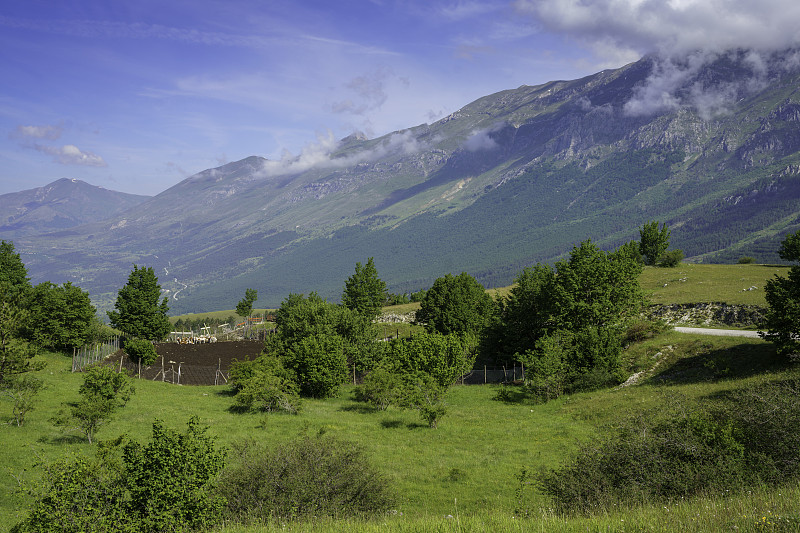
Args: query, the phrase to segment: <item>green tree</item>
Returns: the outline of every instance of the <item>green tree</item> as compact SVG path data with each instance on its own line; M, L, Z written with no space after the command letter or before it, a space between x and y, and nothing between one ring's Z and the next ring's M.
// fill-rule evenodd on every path
M356 263L355 273L346 280L342 300L342 304L349 309L353 310L365 317L373 320L380 315L382 306L387 297L386 284L380 279L372 257L371 256L363 267L360 263Z
M296 374L302 394L317 398L324 398L338 395L339 387L346 381L348 367L345 352L345 340L338 335L322 334L317 334L306 337L289 347L283 359L284 364Z
M492 342L481 346L484 351L493 349L507 357L513 357L525 364L530 381L529 385L535 396L548 400L564 391L593 389L619 379L622 324L637 315L645 300L638 279L642 266L627 246L611 253L600 250L588 240L573 248L568 259L557 262L554 268L540 264L526 269L518 276L516 285L502 303L501 318L491 331Z
M100 427L110 420L114 413L128 402L134 391L129 379L125 374L117 373L110 367L102 365L96 365L89 368L84 375L84 381L78 391L81 398L78 402L71 404L68 410L63 410L52 420L55 425L71 430L76 430L86 436L87 440L91 443L96 432Z
M456 382L459 377L472 369L476 355L477 338L473 335L464 333L444 335L437 333L422 332L412 336L392 340L389 344L382 365L396 374L412 374L418 372L423 372L431 377L437 384L445 389Z
M68 351L83 346L91 341L95 331L96 309L91 303L88 293L68 282L59 286L47 281L33 287L29 292L27 309L31 312L27 336L39 345L53 350Z
M612 326L639 312L644 298L638 279L641 272L641 266L625 254L617 252L608 253L601 250L588 239L573 249L568 259L556 263L556 281L553 295L553 326L557 329L565 329L575 331L589 326L603 328Z
M258 299L257 290L249 288L245 290L245 297L239 301L236 307L236 311L238 315L246 319L249 318L252 312L254 302Z
M13 242L0 240L0 301L15 303L21 302L24 296L31 287L26 268L19 255L15 250Z
M665 222L659 230L659 221L652 221L644 224L639 230L640 236L640 241L639 246L646 265L656 265L661 256L669 247L670 232Z
M776 276L765 283L765 298L769 307L765 317L765 331L761 333L762 337L774 343L779 353L787 355L800 352L800 265L794 265L789 270L788 277ZM786 236L778 252L783 260L795 262L800 262L800 231Z
M114 310L108 312L111 325L126 334L136 337L153 341L161 340L169 334L171 327L167 314L169 309L166 297L159 303L161 288L152 267L139 268L135 264L126 285L119 291Z
M416 322L424 323L427 331L444 334L455 333L470 333L479 334L490 322L495 311L495 304L484 288L476 279L465 272L455 276L448 274L435 280L434 284L426 293L416 314Z
M139 362L143 365L148 366L154 363L158 356L157 352L153 344L149 341L145 339L133 339L125 342L124 349L125 353L134 361Z
M26 340L23 336L24 329L28 323L28 312L20 308L12 302L0 301L0 387L15 379L19 374L43 368L43 363L32 361L37 352L36 347Z

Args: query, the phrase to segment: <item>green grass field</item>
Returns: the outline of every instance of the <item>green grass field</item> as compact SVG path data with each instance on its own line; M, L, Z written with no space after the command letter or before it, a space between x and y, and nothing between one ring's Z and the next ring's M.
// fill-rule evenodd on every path
M589 516L556 516L549 510L550 502L530 486L524 487L526 516L516 516L518 483L515 476L523 469L553 468L568 459L577 446L627 414L659 406L674 394L699 400L726 389L745 386L795 370L792 365L777 357L771 345L758 339L707 337L669 332L630 347L624 355L630 373L644 372L638 385L569 396L543 405L494 401L499 385L453 386L447 396L448 412L436 430L428 428L415 412L392 409L380 412L352 400L352 386L345 386L337 399L305 401L301 415L261 414L234 414L228 410L233 401L225 387L189 387L135 380L136 394L111 422L97 433L98 439L110 439L124 433L144 442L156 417L172 428L183 429L189 417L196 414L223 446L248 436L275 445L298 436L325 432L362 443L374 463L398 492L398 504L391 514L375 520L322 520L309 523L225 527L224 532L249 533L264 531L442 531L799 531L800 485L771 490L756 488L745 494L712 494L688 501L626 509ZM66 437L48 421L63 402L75 400L83 376L71 373L69 357L46 353L47 367L39 373L48 385L22 428L6 424L0 432L0 530L6 530L22 518L30 500L17 489L42 473L37 464L77 454L91 454L95 448L79 438ZM676 269L646 269L641 280L661 302L725 301L763 305L763 280L782 270L754 265L683 265ZM11 405L4 399L0 403L0 423L10 420ZM760 287L761 292L740 290L752 286ZM647 378L660 376L659 384Z
M710 302L723 302L733 305L766 305L764 289L765 281L777 275L785 277L790 267L781 266L748 264L736 265L719 265L682 263L678 267L670 268L645 267L640 279L640 283L654 304L680 304Z

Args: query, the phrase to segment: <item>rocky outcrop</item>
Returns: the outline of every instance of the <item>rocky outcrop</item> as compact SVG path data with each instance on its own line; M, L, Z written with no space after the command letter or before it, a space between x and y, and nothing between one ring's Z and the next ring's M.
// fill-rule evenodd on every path
M413 323L415 319L415 311L410 311L412 312L402 314L390 313L384 314L380 316L376 319L376 322L381 323Z
M710 303L682 304L652 305L645 311L649 318L664 320L672 325L720 325L744 327L756 326L763 322L766 309L760 306L746 305L733 305L717 302Z

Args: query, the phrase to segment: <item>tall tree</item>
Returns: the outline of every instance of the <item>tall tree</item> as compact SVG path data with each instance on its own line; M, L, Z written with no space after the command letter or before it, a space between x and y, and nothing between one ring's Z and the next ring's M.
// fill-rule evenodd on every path
M25 266L16 252L12 242L0 240L0 387L10 386L19 375L29 371L42 368L43 364L35 364L32 360L36 353L36 348L25 335L25 330L30 322L30 314L24 307L23 303L31 289Z
M659 230L659 221L652 221L645 224L639 229L640 235L640 240L639 247L646 265L656 265L659 259L669 247L670 232L665 222Z
M762 337L773 342L776 346L779 353L790 354L800 352L800 265L794 265L789 269L788 277L776 276L765 283L765 297L769 307L765 317L766 332L762 332ZM800 231L787 236L781 245L778 256L787 261L800 262Z
M22 336L23 329L28 322L28 312L9 302L0 300L0 387L8 386L19 375L32 370L42 369L43 363L36 364L32 360L38 350Z
M119 291L114 310L107 312L112 326L131 336L154 341L161 340L169 334L171 327L167 315L169 309L166 296L159 304L161 289L152 267L139 268L134 263L133 270L129 276L127 284Z
M251 315L253 307L254 302L258 299L257 289L248 288L245 292L245 297L237 303L236 310L237 314L246 319Z
M344 306L370 319L374 319L380 314L383 303L386 299L386 284L380 279L372 257L371 256L363 267L360 263L356 263L354 274L346 280L342 300Z
M19 304L23 296L31 287L26 268L19 255L15 250L13 242L0 240L0 300Z
M438 278L427 292L420 304L420 309L416 314L416 321L424 323L427 331L444 334L457 333L471 333L478 334L488 325L495 310L495 305L492 299L480 283L464 271L456 277L451 274Z
M90 300L88 293L68 282L58 286L48 281L35 286L30 292L28 309L31 314L28 337L41 346L57 350L68 350L82 346L91 341L96 311Z

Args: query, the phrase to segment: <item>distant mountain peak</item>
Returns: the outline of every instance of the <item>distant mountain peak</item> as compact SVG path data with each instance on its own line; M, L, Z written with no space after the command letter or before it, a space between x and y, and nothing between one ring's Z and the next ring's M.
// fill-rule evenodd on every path
M111 217L145 201L149 196L135 195L113 191L100 187L91 185L84 181L74 178L61 178L44 186L15 193L0 195L0 239L14 239L39 233L58 231Z

